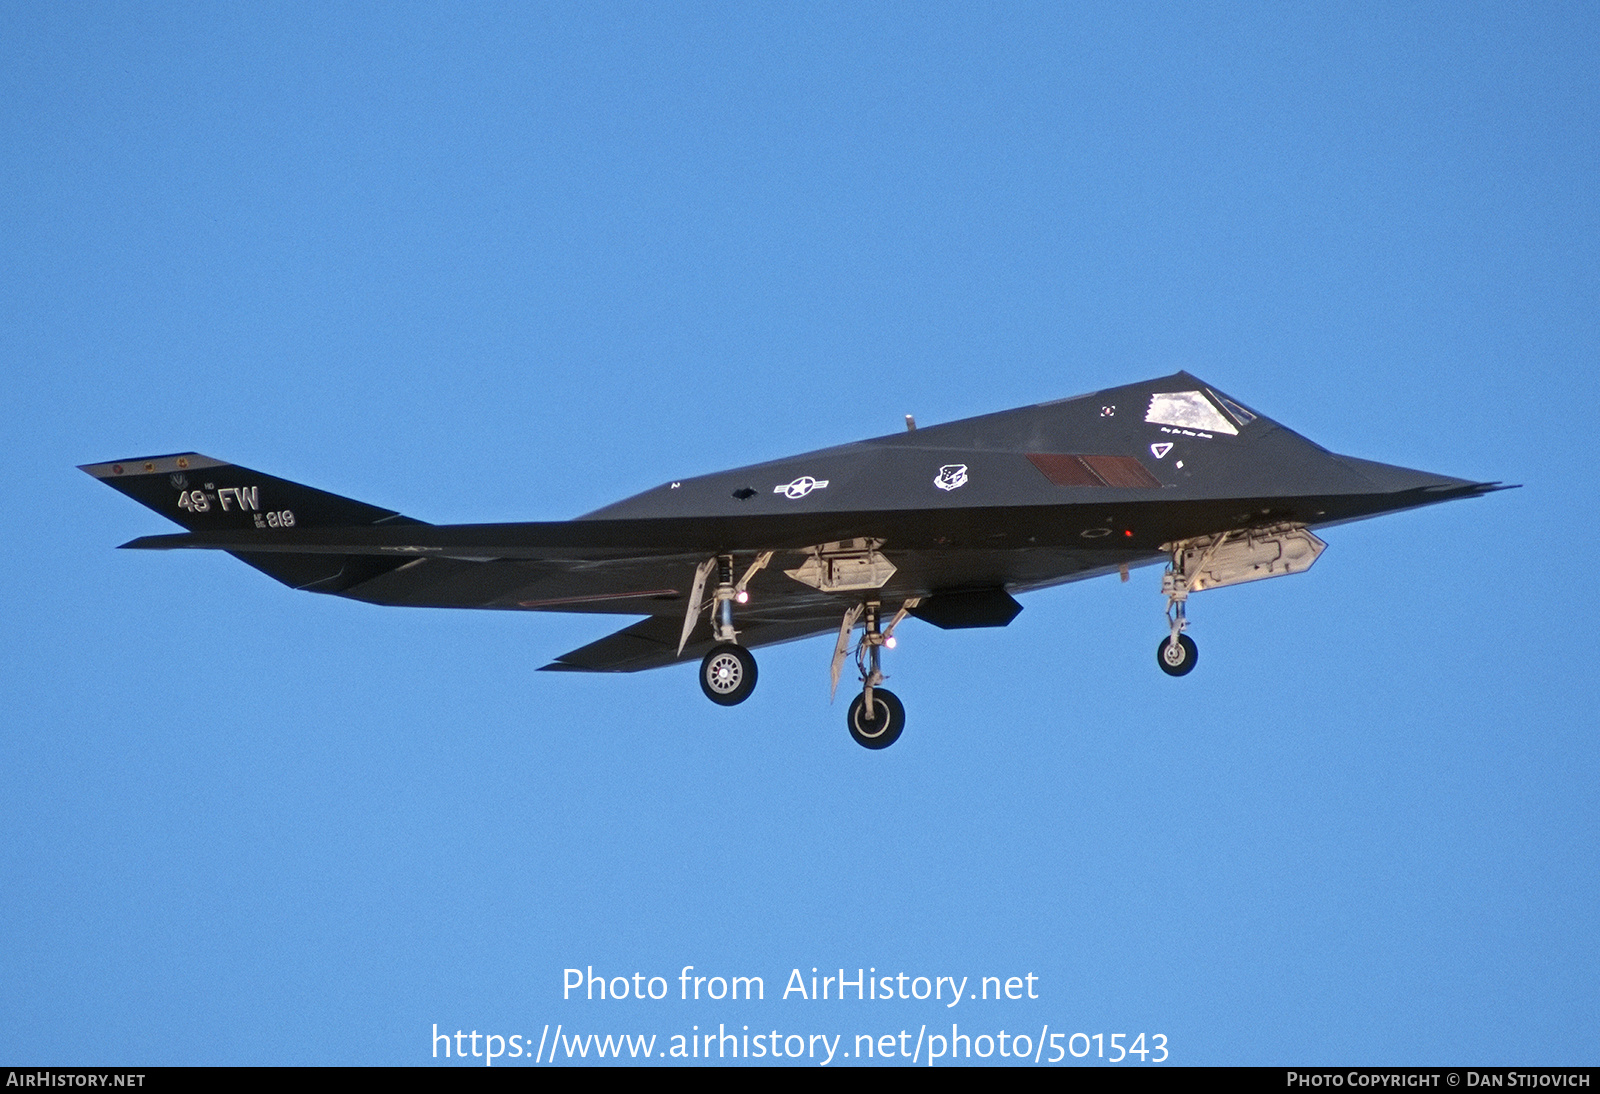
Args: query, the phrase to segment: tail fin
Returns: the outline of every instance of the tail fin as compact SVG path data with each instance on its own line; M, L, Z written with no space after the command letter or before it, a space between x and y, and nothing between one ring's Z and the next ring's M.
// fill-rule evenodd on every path
M84 465L80 469L191 531L276 527L336 527L394 523L422 523L388 510L193 453L187 453Z
M84 465L80 469L192 532L285 527L343 527L382 524L424 524L398 513L191 452ZM404 560L309 555L232 552L237 558L290 586L337 593L394 567Z

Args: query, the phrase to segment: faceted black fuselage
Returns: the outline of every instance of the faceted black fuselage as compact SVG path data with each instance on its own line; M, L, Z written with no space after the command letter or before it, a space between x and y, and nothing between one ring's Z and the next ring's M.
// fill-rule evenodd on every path
M991 625L1011 618L996 606L1012 594L1163 561L1165 545L1224 532L1288 524L1320 527L1487 492L1498 487L1334 454L1183 372L1168 377L1073 398L909 431L700 477L673 481L567 522L436 526L194 454L85 467L92 474L185 525L189 534L144 538L128 547L223 549L292 586L385 605L615 613L647 617L623 631L560 657L550 668L583 671L632 671L700 657L713 644L709 628L700 627L680 654L676 646L697 567L713 556L731 556L741 570L761 552L774 552L771 563L753 577L738 616L741 645L759 646L838 629L842 613L864 594L821 591L786 575L820 545L869 540L896 569L874 596L890 611L909 598L921 598L918 614L941 626ZM172 497L191 497L190 477L220 493L205 511L178 508ZM294 513L292 526L265 525L262 513Z

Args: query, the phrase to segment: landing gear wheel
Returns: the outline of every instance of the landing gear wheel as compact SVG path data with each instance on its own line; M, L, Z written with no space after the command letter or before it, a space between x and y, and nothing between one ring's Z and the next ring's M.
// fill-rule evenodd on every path
M731 706L741 703L751 695L757 682L757 666L753 655L743 647L730 643L724 643L713 647L703 660L700 671L700 684L705 695L718 705Z
M852 702L847 717L850 734L856 742L866 748L875 750L887 748L899 738L905 726L905 710L899 699L887 689L874 687L872 716L868 718L865 707L864 695L858 694Z
M1161 669L1170 676L1183 676L1192 671L1197 662L1198 653L1196 643L1186 635L1179 634L1177 638L1177 647L1173 646L1170 637L1163 639L1158 647L1157 660Z

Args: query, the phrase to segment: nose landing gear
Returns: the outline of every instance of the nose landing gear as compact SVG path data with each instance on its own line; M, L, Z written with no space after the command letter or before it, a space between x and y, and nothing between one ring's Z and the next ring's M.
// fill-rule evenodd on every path
M1159 667L1167 674L1173 676L1184 676L1192 670L1197 662L1198 653L1196 643L1186 635L1179 634L1175 637L1163 639L1158 646L1157 659Z
M1168 601L1166 612L1170 630L1169 637L1162 640L1157 649L1157 662L1162 671L1172 677L1186 676L1196 666L1198 654L1196 643L1183 632L1187 628L1186 601L1193 585L1193 578L1183 571L1184 551L1180 548L1173 551L1173 562L1163 575L1162 590Z
M1174 677L1188 674L1197 662L1197 647L1183 632L1187 626L1186 601L1192 592L1303 572L1315 562L1327 545L1302 524L1284 523L1268 526L1242 528L1162 545L1171 555L1171 562L1163 576L1162 590L1168 601L1167 612L1170 634L1158 647L1157 660L1162 671Z

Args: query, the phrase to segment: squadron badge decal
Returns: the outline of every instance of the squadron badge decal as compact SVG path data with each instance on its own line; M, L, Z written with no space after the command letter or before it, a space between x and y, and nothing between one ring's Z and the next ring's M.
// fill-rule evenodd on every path
M934 482L935 486L944 491L953 491L967 484L968 480L968 467L964 464L942 465Z

